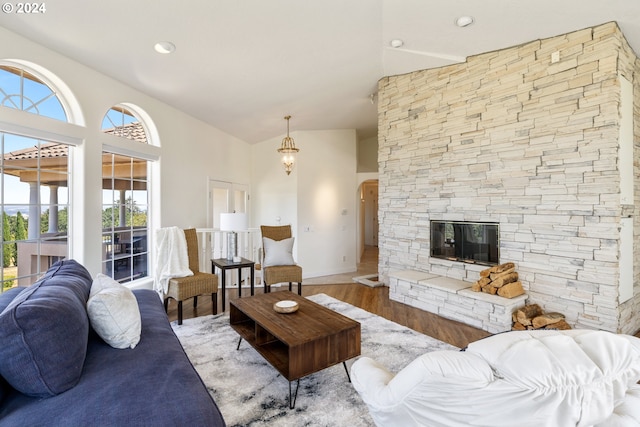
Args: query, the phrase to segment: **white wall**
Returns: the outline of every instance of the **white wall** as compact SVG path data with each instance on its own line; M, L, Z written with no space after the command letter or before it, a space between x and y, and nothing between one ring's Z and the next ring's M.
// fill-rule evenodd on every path
M329 130L325 131L302 131L291 133L300 151L295 168L288 177L284 171L276 151L280 144L282 137L271 139L253 146L252 210L253 226L279 224L292 224L296 242L294 249L296 260L302 266L304 278L355 271L357 259L356 238L357 207L356 152L356 135L354 130Z
M378 173L378 139L376 134L376 136L364 139L359 139L357 143L357 173Z
M153 120L160 138L160 148L148 147L148 155L159 157L160 187L152 188L152 193L162 196L155 212L161 214L152 220L152 228L174 225L181 227L206 227L207 191L207 178L250 184L250 176L247 161L250 157L250 146L245 143L132 88L19 36L0 27L0 60L14 60L27 61L43 67L65 82L80 104L86 127L70 127L74 135L82 141L74 155L75 159L72 178L78 190L72 196L72 218L74 226L70 234L71 256L86 266L93 275L101 269L101 154L104 142L125 147L128 141L115 141L100 132L101 119L110 107L119 103L133 104L144 110ZM0 123L14 121L15 115L30 117L20 112L0 108ZM20 119L26 127L30 119Z
M80 143L74 154L73 177L76 190L72 196L73 229L70 234L71 256L81 262L95 275L101 268L101 154L105 142L114 147L126 147L129 141L122 141L99 131L103 116L111 106L121 103L133 104L145 111L153 120L159 135L160 147L146 147L147 156L158 159L159 184L150 190L160 197L160 202L152 207L158 215L151 221L152 229L173 225L181 227L206 227L207 209L207 181L211 179L251 185L252 226L283 224L292 224L296 242L294 249L297 261L303 266L304 277L309 277L355 271L357 259L356 236L358 185L356 177L356 134L354 130L340 130L293 132L292 136L301 150L296 167L289 177L285 174L276 151L283 137L276 138L251 146L174 108L68 58L29 41L0 27L0 60L12 59L31 62L46 69L65 82L80 104L85 126L78 127L55 124L56 128L68 129ZM0 124L14 122L17 114L27 127L33 117L14 110L0 109Z
M182 227L207 227L207 186L210 178L217 180L249 185L251 172L249 167L250 149L249 145L202 122L176 111L172 118L166 117L167 126L162 131L163 138L161 163L162 171L162 225L176 225Z
M286 175L283 167L280 162L280 156L276 151L280 144L282 138L273 138L252 146L252 158L251 217L251 227L258 227L262 225L292 225L293 235L297 238L297 196L299 165L296 164L290 175ZM296 254L299 243L296 239L294 246L294 257ZM299 133L291 133L292 138L297 141Z

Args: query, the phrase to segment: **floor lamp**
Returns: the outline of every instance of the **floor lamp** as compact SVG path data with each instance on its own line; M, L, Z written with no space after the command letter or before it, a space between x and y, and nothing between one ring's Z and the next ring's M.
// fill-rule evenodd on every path
M247 228L247 218L245 213L221 213L220 222L220 230L227 232L227 254L226 258L228 261L239 262L241 261L241 257L237 255L237 231L245 231Z

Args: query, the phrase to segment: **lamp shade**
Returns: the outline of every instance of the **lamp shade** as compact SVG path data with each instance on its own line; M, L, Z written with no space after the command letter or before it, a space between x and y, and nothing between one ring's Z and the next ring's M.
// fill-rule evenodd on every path
M247 230L247 217L245 213L221 213L220 220L220 231L243 231Z

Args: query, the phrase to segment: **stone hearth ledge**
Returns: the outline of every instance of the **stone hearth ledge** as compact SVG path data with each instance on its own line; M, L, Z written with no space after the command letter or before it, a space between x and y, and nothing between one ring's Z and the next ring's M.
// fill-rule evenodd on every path
M506 298L481 292L475 292L471 290L471 283L461 280L415 270L395 270L389 272L389 295L390 299L436 314L449 319L455 320L492 333L497 333L511 330L512 324L512 313L518 308L524 306L528 297L527 294L512 298Z

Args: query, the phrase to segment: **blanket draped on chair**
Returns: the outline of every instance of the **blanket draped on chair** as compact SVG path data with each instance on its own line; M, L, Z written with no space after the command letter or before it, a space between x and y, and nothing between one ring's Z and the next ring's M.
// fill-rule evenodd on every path
M183 230L177 227L160 228L156 232L156 259L155 290L164 294L168 291L168 284L170 278L177 277L193 276L193 272L189 268L189 263L186 240Z

